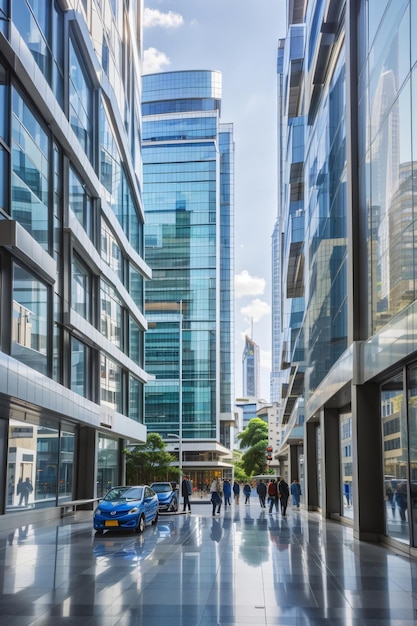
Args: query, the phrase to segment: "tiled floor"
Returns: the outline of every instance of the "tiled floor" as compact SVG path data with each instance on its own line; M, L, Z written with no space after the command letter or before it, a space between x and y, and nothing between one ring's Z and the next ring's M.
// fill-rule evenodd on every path
M97 537L92 529L91 512L81 512L54 525L20 527L12 534L0 535L0 625L11 626L76 624L111 626L115 625L176 626L331 624L356 625L417 624L417 562L380 546L353 541L351 529L330 521L325 522L318 515L289 509L286 519L260 508L254 497L251 504L232 508L213 518L210 505L193 504L191 515L161 516L156 526L147 527L143 535L117 532Z

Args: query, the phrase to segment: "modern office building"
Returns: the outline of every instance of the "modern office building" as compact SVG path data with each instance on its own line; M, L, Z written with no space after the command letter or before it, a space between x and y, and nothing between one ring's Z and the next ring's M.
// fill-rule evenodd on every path
M414 554L417 546L417 457L416 450L417 340L417 260L415 240L417 205L416 187L417 155L417 48L413 29L417 21L417 3L409 0L328 0L288 1L288 32L280 46L283 96L280 117L281 144L287 147L283 205L278 208L283 242L282 259L283 358L289 373L286 400L281 418L289 430L279 454L287 458L289 478L305 473L305 504L328 517L343 518L353 524L356 537L371 540L384 540ZM305 418L304 439L301 445L295 436L301 399ZM301 305L294 320L284 312L294 310L297 300Z
M0 6L0 440L3 453L0 457L0 526L26 506L25 519L58 514L63 502L100 496L108 486L124 480L123 450L127 441L140 442L147 438L143 421L144 387L147 378L144 368L144 280L152 275L143 258L143 222L140 131L141 117L140 59L142 10L140 1L64 0L37 3L27 0L1 1ZM21 496L19 479L33 486L27 498Z
M229 455L233 440L234 410L233 348L234 344L233 271L233 184L234 150L232 125L220 122L222 87L220 73L215 71L182 71L145 75L143 79L143 128L144 200L146 220L145 237L145 260L152 269L152 280L145 285L145 309L149 327L145 344L146 369L154 377L147 386L145 396L145 421L148 431L156 431L166 440L171 451L178 450L181 466L190 474L195 485L206 484L214 473L229 472L231 466L222 459Z
M242 376L243 396L250 396L258 398L260 397L260 353L259 346L249 337L245 335L245 343L242 358Z

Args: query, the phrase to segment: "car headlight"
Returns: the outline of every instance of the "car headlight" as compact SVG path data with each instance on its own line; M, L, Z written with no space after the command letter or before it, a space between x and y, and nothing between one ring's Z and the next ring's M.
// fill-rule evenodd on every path
M128 513L130 514L134 514L138 513L139 510L138 507L132 507L134 508L130 509Z

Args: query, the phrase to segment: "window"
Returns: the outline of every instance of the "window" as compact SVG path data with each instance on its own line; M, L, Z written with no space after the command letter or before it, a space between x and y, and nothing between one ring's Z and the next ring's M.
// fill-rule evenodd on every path
M49 218L48 203L49 181L49 165L48 161L49 145L48 136L19 93L13 89L12 149L12 217L20 223L45 250L49 251Z
M27 271L15 264L13 270L13 287L12 338L11 355L34 369L44 374L48 375L48 329L50 325L48 321L48 289L44 284Z
M69 117L71 126L87 156L91 158L92 138L92 90L87 77L87 73L80 59L80 56L76 50L73 41L70 39L69 48Z
M92 318L92 304L93 300L92 293L92 278L88 270L76 255L74 255L72 266L72 308L85 319L91 322Z
M88 381L87 371L88 361L88 347L84 344L73 337L71 340L71 390L84 397L87 397Z
M90 238L92 237L92 200L90 196L85 190L85 186L80 179L75 173L71 167L69 173L69 207Z

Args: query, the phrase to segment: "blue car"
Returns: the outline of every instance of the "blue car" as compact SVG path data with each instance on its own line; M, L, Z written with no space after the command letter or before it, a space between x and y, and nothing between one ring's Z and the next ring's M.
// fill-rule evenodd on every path
M159 502L159 512L176 512L178 509L178 492L170 482L155 482L151 484L151 488L156 492Z
M102 534L106 530L114 530L127 529L142 533L147 523L156 524L158 517L158 498L154 490L145 484L141 486L123 486L111 488L100 502L94 512L94 528L98 534Z

